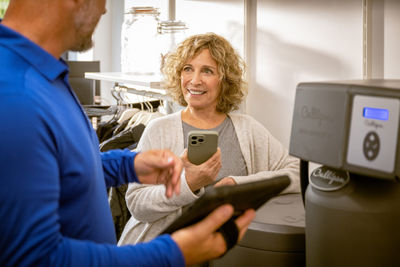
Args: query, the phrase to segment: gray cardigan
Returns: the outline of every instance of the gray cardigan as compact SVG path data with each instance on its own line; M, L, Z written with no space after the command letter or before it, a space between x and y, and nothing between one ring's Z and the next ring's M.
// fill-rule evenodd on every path
M191 190L186 182L184 170L181 177L181 194L170 199L165 198L165 189L163 185L130 184L126 194L126 200L128 208L132 216L126 225L118 244L135 244L139 242L149 241L155 237L181 214L181 208L193 202L204 193L204 189L195 195ZM299 192L299 171L298 160L288 155L287 151L280 142L271 135L267 129L249 115L233 113L229 115L232 120L249 175L245 176L238 176L230 175L238 184L265 179L281 174L287 174L291 180L291 185L283 192ZM153 149L168 149L180 156L184 150L184 141L181 117L181 111L151 121L146 128L137 147L138 152Z

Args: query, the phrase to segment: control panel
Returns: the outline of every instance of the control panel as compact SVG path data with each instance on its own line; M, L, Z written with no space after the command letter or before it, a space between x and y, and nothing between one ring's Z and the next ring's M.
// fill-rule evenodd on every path
M347 151L347 163L358 166L385 172L390 173L394 171L397 145L397 140L399 124L400 106L400 101L396 98L380 97L360 95L355 95L353 101L350 125L349 139Z

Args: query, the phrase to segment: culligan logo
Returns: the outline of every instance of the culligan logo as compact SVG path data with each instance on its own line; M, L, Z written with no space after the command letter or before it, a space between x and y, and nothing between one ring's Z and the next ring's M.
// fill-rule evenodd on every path
M319 190L326 191L333 191L338 190L344 187L349 181L349 176L348 172L324 166L317 168L311 173L310 180L310 184L315 188Z

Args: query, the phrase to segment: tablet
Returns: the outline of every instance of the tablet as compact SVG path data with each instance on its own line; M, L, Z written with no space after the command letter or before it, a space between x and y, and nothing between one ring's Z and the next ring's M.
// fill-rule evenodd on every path
M269 178L261 181L253 182L231 186L226 186L214 187L207 189L203 195L192 204L183 208L181 216L177 218L174 222L165 229L161 234L171 234L175 231L193 224L201 220L219 206L229 203L234 207L234 213L233 217L238 217L246 210L251 208L256 210L271 198L277 195L285 189L290 183L288 176L276 176L278 177Z

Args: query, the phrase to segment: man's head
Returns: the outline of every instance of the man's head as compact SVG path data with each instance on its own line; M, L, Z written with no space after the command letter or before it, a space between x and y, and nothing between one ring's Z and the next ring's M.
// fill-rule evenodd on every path
M89 49L93 46L92 35L100 18L106 11L105 5L107 0L11 0L11 1L4 17L3 24L19 32L39 45L50 53L57 57L67 50L80 51L84 51Z

